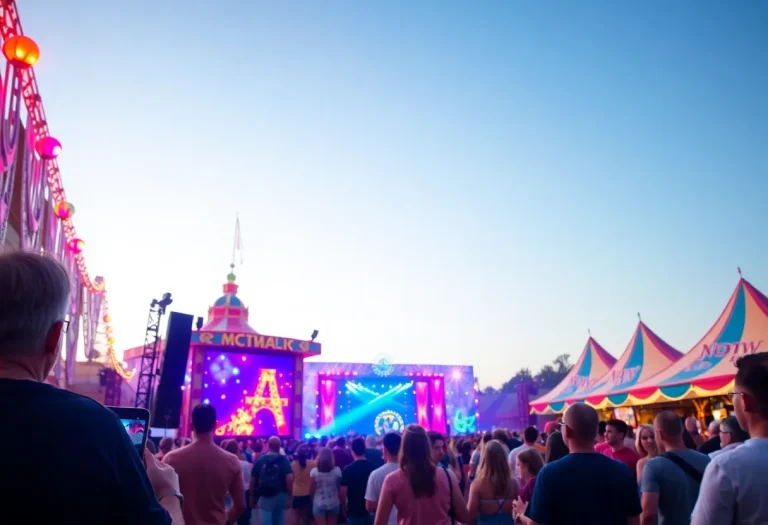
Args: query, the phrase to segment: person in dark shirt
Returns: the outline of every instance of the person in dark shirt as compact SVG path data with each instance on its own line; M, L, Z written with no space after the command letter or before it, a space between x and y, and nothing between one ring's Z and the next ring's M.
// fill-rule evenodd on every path
M506 442L508 448L510 452L515 449L522 446L524 442L519 439L520 435L516 432L512 432L511 436L509 438Z
M280 454L281 442L279 438L272 436L267 442L268 452L260 456L253 464L251 481L249 491L252 508L258 506L260 513L261 523L265 525L278 525L284 523L285 511L288 505L292 491L294 475L287 456ZM274 483L274 486L263 486L267 482ZM271 472L275 472L276 476L267 475Z
M346 441L344 437L340 437L335 441L335 445L332 450L335 464L342 472L345 467L353 462L352 456L346 448Z
M367 460L371 462L374 468L378 468L385 464L382 450L377 448L377 441L376 436L371 435L366 438L366 443L365 456Z
M561 459L548 464L539 472L531 500L526 511L523 505L522 511L533 525L637 525L642 511L637 487L635 474L624 464L594 452L594 445L598 427L598 415L595 409L585 404L574 404L569 407L564 415L562 429L563 437L568 445L570 453Z
M702 444L698 449L700 453L708 455L713 452L720 450L721 446L720 429L720 421L713 420L709 426L709 439Z
M171 468L158 465L151 453L145 453L149 474L118 417L111 411L93 400L44 383L58 358L68 325L65 317L69 306L70 282L67 272L53 257L30 253L14 252L0 255L0 402L0 420L4 423L0 436L0 483L1 491L0 523L59 523L131 525L167 525L171 523L170 511L174 517L174 525L182 522L178 478ZM48 449L55 443L56 453L40 455L40 451Z
M342 506L344 507L346 501L346 515L350 525L372 525L373 521L365 506L365 494L369 477L374 468L373 464L365 458L366 447L363 438L356 438L352 442L353 463L342 470L341 491Z

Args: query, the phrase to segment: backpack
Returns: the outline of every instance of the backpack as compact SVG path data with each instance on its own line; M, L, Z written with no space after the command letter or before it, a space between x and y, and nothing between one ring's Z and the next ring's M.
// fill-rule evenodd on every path
M280 467L279 462L282 458L278 455L266 461L259 472L258 481L258 491L261 496L270 497L274 496L284 490L284 477Z

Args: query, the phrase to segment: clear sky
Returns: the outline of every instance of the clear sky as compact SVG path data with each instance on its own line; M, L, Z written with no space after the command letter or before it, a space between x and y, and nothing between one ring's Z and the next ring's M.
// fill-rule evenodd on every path
M241 215L245 264L237 270L240 295L250 307L251 323L260 333L305 338L318 328L325 360L366 361L385 353L398 361L473 364L482 385L499 385L523 365L535 369L561 353L579 354L589 330L615 356L626 347L640 311L649 327L684 352L711 326L737 283L737 265L756 286L768 292L768 30L768 2L643 0L638 2L438 1L277 2L237 0L166 0L100 1L18 0L24 31L39 42L42 54L36 73L52 133L62 141L61 171L92 272L107 277L118 348L142 344L149 301L170 290L177 310L202 315L220 294L230 260L236 211Z

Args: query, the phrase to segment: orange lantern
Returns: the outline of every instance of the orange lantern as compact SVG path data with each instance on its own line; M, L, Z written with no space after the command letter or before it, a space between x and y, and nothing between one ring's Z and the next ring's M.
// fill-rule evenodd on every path
M18 35L10 38L3 44L3 52L7 60L16 67L22 69L26 69L34 65L39 60L40 52L38 45L29 37L22 35Z

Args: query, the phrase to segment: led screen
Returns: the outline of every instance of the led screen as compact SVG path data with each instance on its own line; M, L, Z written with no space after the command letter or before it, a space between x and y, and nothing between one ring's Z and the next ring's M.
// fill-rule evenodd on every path
M335 397L335 414L333 423L321 429L321 433L342 435L352 432L366 435L375 434L382 435L390 431L401 432L404 426L416 422L416 397L413 378L392 378L370 377L351 380L344 378L337 378L334 383L337 390Z
M290 356L266 355L258 355L216 350L210 349L205 353L205 367L202 396L203 402L212 404L216 409L218 419L217 436L247 436L262 437L290 435L291 423L293 419L294 358Z

